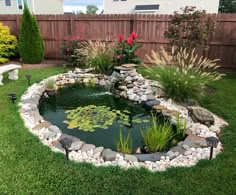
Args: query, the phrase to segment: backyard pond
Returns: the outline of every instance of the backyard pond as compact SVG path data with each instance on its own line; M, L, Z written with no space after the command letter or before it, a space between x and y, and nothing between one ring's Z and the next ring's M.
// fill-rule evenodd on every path
M116 142L119 138L121 130L123 136L127 136L129 132L132 139L132 147L134 151L142 145L142 140L141 129L143 130L149 126L152 120L152 116L151 111L144 108L142 106L121 98L117 98L103 88L99 87L79 85L74 85L60 88L55 96L52 96L42 102L40 106L40 113L44 119L59 127L63 133L77 137L81 140L96 146L103 146L116 151Z

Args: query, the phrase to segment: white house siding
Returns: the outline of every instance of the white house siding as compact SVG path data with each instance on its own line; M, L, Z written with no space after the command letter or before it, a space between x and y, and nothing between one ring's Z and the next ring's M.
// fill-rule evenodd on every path
M63 8L63 0L28 0L28 6L31 12L35 14L62 14L64 13ZM22 14L24 9L20 10L18 8L17 0L11 0L11 6L6 6L5 4L5 0L0 0L0 14ZM22 1L23 3L23 0Z
M196 6L198 10L199 9L203 9L207 11L207 13L218 13L219 0L130 0L124 1L118 0L120 1L107 0L103 0L104 4L104 14L130 14L135 13L135 5L143 5L158 4L160 5L159 9L160 10L154 13L161 14L173 14L174 11L179 11L181 7L192 6Z

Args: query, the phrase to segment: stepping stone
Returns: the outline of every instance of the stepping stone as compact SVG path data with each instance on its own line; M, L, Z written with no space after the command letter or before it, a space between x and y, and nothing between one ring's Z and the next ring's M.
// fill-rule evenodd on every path
M93 154L101 153L104 149L104 147L100 146L102 147L96 147L94 150Z
M136 64L123 64L120 66L127 68L133 68L139 66Z
M47 128L53 124L49 123L51 122L45 121L41 123L40 123L31 129L34 130L39 130L43 128Z
M72 142L71 146L70 146L69 150L74 150L72 151L80 150L83 146L85 143L86 142L80 141L75 141L77 142Z
M205 138L201 137L191 134L187 136L183 143L183 145L188 145L191 149L191 147L198 148L199 146L199 144L196 144L202 142L202 143L206 143L206 142Z

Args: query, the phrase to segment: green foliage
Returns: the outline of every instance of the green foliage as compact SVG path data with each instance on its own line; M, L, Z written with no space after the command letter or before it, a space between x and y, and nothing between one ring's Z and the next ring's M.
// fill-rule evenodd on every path
M207 16L206 11L204 10L196 10L192 7L185 10L180 14L176 12L175 13L172 18L171 23L169 26L169 28L165 33L165 38L168 38L171 46L176 46L178 50L182 47L183 48L193 49L194 48L201 48L206 49L207 47L208 40L210 35L213 31L214 27L214 25L211 18Z
M157 80L159 81L162 86L164 92L167 97L172 99L178 102L186 102L189 98L194 99L198 99L200 95L203 95L202 91L203 87L212 81L218 80L224 75L214 71L219 67L216 63L217 60L210 60L206 58L200 57L199 58L197 54L193 54L195 50L189 51L185 48L185 49L180 48L180 51L175 51L172 46L172 52L170 56L163 48L160 53L152 51L151 57L147 56L147 57L151 63L158 65L158 66L153 72L153 68L147 67L147 71Z
M164 124L157 125L156 118L153 114L152 119L152 125L148 128L145 130L141 130L142 135L144 142L144 143L148 148L150 152L154 152L163 151L167 146L169 142L173 137L173 132L171 124L168 122L164 122Z
M24 8L23 15L21 21L20 31L19 44L19 50L22 61L24 63L34 64L41 63L44 58L44 45L42 37L36 20L34 16L30 13L29 9L25 3Z
M136 41L137 36L138 35L134 32L133 31L125 41L122 34L118 35L118 41L119 41L114 50L114 54L113 61L115 65L118 65L130 63L138 64L142 63L142 61L137 55L137 50L143 45L138 45Z
M103 106L87 105L89 106L82 107L78 107L78 108L66 111L68 121L62 121L67 124L69 129L79 128L80 130L93 132L97 128L101 128L106 129L113 124L114 120L119 120L122 124L126 125L130 125L129 121L129 117L127 114L123 113L119 110L111 110L111 108L109 107Z
M220 0L219 5L219 12L222 13L236 13L236 1L234 0Z
M9 59L9 57L13 56L17 53L18 45L16 37L10 34L10 31L8 26L4 26L1 22L0 25L0 63L4 63L8 61Z
M131 129L129 132L127 136L126 137L122 135L122 130L120 130L119 138L116 142L116 150L119 152L121 152L125 154L131 154L132 152L132 142L130 134L131 134Z
M54 89L55 85L55 80L52 78L50 78L45 81L45 85L46 89Z
M186 134L186 132L187 122L182 119L181 118L178 114L178 117L176 119L176 129L175 136L174 136L177 141L177 142L183 140L185 138Z
M95 13L99 10L97 6L93 5L90 5L86 6L87 11L86 9L86 14L97 14Z
M73 65L79 66L84 64L83 63L82 58L84 57L81 52L76 52L76 50L78 50L83 47L87 45L87 41L84 41L81 36L77 37L75 36L71 36L73 37L65 38L62 40L55 39L58 41L59 41L59 48L62 55L65 60Z
M83 45L81 49L77 49L75 52L75 55L79 54L83 56L84 56L83 60L88 67L93 67L97 73L99 73L108 74L112 72L113 68L112 59L113 53L111 49L112 48L114 47L115 43L116 42L109 42L107 39L105 42L99 41L100 40L94 42L90 40L89 40L87 45Z

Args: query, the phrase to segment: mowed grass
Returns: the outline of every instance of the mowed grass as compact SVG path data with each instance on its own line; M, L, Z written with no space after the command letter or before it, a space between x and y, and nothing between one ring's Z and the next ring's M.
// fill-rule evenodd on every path
M164 172L157 172L153 173L144 169L134 169L124 170L117 167L96 167L90 164L84 163L66 162L63 154L52 152L48 147L44 145L24 127L23 121L19 115L17 105L12 105L7 96L9 92L17 92L18 102L20 97L27 88L27 82L25 78L25 74L32 73L32 82L38 81L48 76L63 72L63 68L43 68L45 69L20 70L19 80L15 81L8 80L5 74L4 81L4 86L0 86L0 189L0 193L15 194L27 194L31 193L40 194L189 194L236 194L236 98L236 75L229 75L222 80L217 82L213 85L215 92L202 99L203 105L228 121L230 125L224 129L221 138L224 145L224 152L217 156L217 158L211 161L207 160L200 161L196 166L189 168L172 168Z

